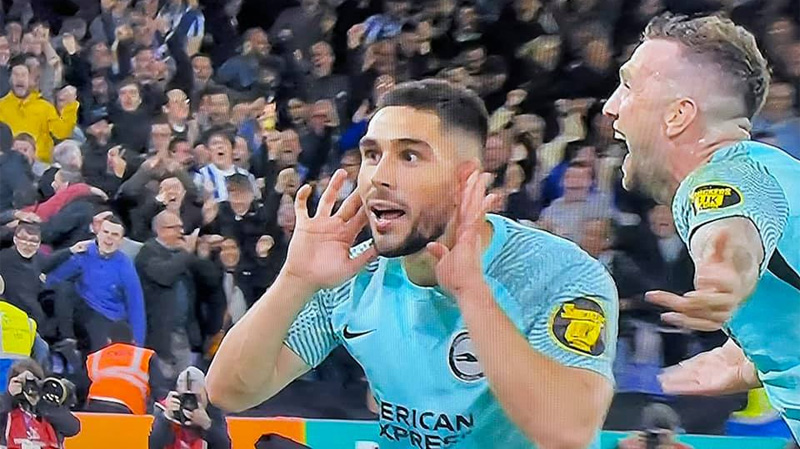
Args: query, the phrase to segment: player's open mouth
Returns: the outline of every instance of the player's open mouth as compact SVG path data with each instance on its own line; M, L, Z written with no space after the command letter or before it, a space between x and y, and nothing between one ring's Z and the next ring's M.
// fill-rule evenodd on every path
M626 140L626 136L614 126L614 138L618 140L624 141Z
M374 219L376 225L377 231L382 232L388 231L392 224L398 220L403 218L406 214L404 210L395 205L387 203L383 203L370 206L369 210Z

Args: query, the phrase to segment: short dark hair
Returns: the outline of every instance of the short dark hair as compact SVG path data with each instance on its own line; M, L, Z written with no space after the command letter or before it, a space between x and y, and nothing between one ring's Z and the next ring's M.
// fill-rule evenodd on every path
M167 116L163 114L158 114L151 119L151 127L157 125L170 125L169 121Z
M108 335L109 340L113 343L133 343L134 339L133 333L131 327L124 321L116 321L111 324L109 328Z
M128 78L125 78L118 84L117 89L119 90L123 88L124 87L131 86L131 85L136 87L137 91L141 93L141 88L139 84L135 79L131 77L126 77Z
M223 137L230 142L232 146L235 145L235 131L229 127L221 126L217 126L210 129L205 133L203 141L208 145L212 137L216 135Z
M40 225L36 223L26 222L20 222L17 226L14 231L14 237L23 232L29 235L35 236L41 238L41 229Z
M11 58L8 64L9 70L10 71L17 66L23 66L29 70L27 64L26 66L26 61L29 56L33 56L29 53L22 53L24 54L19 54Z
M182 137L173 137L170 141L168 147L168 151L171 153L175 151L175 148L178 144L183 143L189 143L189 142L186 138Z
M655 39L664 39L678 42L686 48L690 55L721 67L718 71L724 79L730 81L736 92L742 96L747 117L751 118L760 110L765 101L770 80L768 64L758 47L756 40L752 33L727 18L716 16L689 17L684 15L676 15L666 13L652 19L644 31L644 40Z
M117 216L117 215L113 214L107 217L101 224L107 222L111 223L115 225L118 225L123 227L123 231L125 228L125 226L121 219Z
M18 141L23 141L31 144L35 149L36 145L36 141L34 137L30 134L25 132L21 132L13 137L12 143Z
M431 112L437 115L444 127L454 127L473 134L479 139L481 149L484 147L488 133L488 113L484 103L476 93L443 80L431 79L420 80L398 84L383 97L378 105L378 110L392 106L406 106L423 111Z

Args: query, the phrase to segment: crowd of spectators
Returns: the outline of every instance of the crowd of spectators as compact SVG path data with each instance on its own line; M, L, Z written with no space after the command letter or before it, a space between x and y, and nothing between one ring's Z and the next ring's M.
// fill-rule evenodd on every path
M643 302L644 292L661 288L679 293L692 289L693 265L675 230L670 209L620 187L620 167L625 150L600 108L616 85L618 67L632 53L649 18L665 11L684 14L723 12L755 33L771 64L774 78L767 103L755 122L753 135L800 158L800 3L795 0L231 0L67 0L56 2L15 0L0 7L0 271L7 284L4 297L37 320L40 334L52 345L73 344L85 355L106 345L111 324L122 319L131 326L134 342L156 351L159 369L171 380L191 365L206 366L225 332L269 286L282 265L295 223L293 197L302 183L314 185L311 209L337 167L349 173L341 199L354 189L360 162L358 143L382 95L398 82L429 77L443 78L479 93L491 113L484 168L494 174L492 190L503 198L495 212L571 239L607 266L618 284L621 304L619 388L654 391L637 367L670 365L723 340L719 334L693 334L661 325L658 309ZM341 355L303 379L307 382L364 382L356 366ZM291 397L273 413L291 413L298 394L290 391L276 398ZM364 389L356 401L336 400L364 406Z

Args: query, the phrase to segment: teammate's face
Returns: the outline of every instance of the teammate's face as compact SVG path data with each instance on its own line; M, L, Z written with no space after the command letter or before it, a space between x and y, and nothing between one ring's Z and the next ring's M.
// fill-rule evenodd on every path
M443 236L454 214L459 186L457 174L459 170L456 148L466 144L460 135L443 129L437 115L408 107L393 106L381 109L370 121L367 133L360 143L362 162L358 178L358 191L366 206L375 246L380 254L387 257L398 257L416 253L423 249L428 242L436 240Z
M662 196L658 193L668 167L667 139L665 132L665 121L670 104L676 98L672 96L671 67L680 57L680 48L677 44L663 40L651 40L645 42L636 49L631 58L620 70L620 84L606 103L603 112L614 120L615 137L625 141L629 152L623 163L623 186L628 190L639 188L653 196Z

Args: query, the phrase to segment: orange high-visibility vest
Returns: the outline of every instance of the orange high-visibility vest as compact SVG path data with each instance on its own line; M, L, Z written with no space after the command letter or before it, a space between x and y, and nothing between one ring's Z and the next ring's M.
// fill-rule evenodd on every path
M116 403L124 405L134 414L142 415L146 413L146 407L147 399L150 395L149 376L149 367L154 351L122 343L115 343L89 355L87 359L87 369L91 384L89 390L88 398Z

